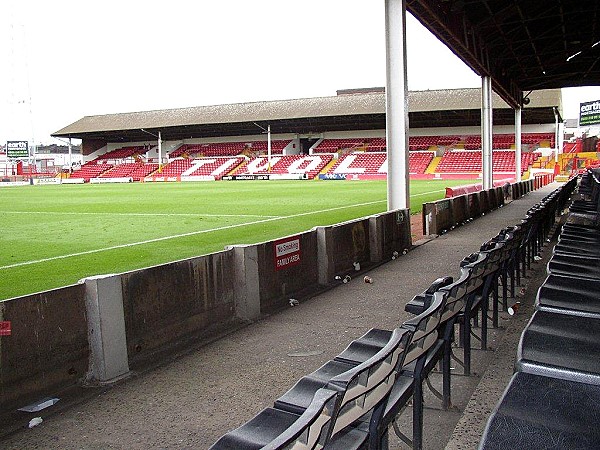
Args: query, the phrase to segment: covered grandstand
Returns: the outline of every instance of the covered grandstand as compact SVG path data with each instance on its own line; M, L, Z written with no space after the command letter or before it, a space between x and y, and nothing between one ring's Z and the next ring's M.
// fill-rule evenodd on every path
M81 139L85 165L70 176L72 182L88 182L96 178L118 181L196 181L228 179L236 175L267 175L271 178L335 179L341 177L355 179L385 178L387 174L385 123L385 96L381 89L351 91L340 91L337 96L317 98L196 107L179 109L85 117L55 133L56 137ZM445 178L456 176L481 178L480 89L452 90L410 92L409 172L411 176ZM555 113L561 109L560 90L548 90L531 93L529 106L523 111L522 158L521 173L525 173L538 158L557 151ZM514 115L512 109L497 95L493 100L495 132L492 144L497 161L493 169L502 177L515 175L515 156ZM261 133L268 126L273 134L269 152L268 137ZM153 136L160 136L160 144Z

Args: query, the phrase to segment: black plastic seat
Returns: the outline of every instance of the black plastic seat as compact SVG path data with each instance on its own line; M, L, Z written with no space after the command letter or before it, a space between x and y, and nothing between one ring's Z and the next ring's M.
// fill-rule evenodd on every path
M539 289L537 294L536 303L536 309L543 311L586 316L600 318L600 280L588 280L582 281L581 277L550 274L546 279Z
M561 231L559 242L569 240L589 243L594 244L600 243L600 232L594 230L594 232L584 232L580 230L574 230L566 228Z
M544 311L535 311L531 319L522 334L518 348L515 367L516 371L524 372L581 382L600 385L600 325L600 319L591 318L565 314L560 314Z
M470 375L472 322L473 320L481 324L480 335L481 346L484 350L487 346L486 342L487 336L487 313L488 297L490 284L486 284L486 261L489 255L485 252L478 252L470 255L462 260L460 264L461 268L472 271L467 284L467 294L463 309L459 313L456 318L459 325L459 344L463 349L463 358L462 362L464 375Z
M600 229L596 227L589 226L580 224L568 223L568 222L563 224L561 228L561 232L571 233L572 234L594 236L600 234Z
M553 249L553 253L557 255L574 255L585 256L595 258L600 258L600 245L592 245L588 242L584 242L577 240L567 239L563 239L556 244Z
M439 344L439 327L446 294L438 292L433 295L431 305L423 313L403 323L401 327L409 330L411 334L402 366L383 409L377 412L371 420L370 431L370 448L385 448L384 444L387 440L388 429L397 416L412 398L413 402L413 437L411 445L418 450L422 445L423 421L423 401L422 384L424 376L424 368L432 348ZM369 354L365 351L375 351L378 342L384 342L388 332L384 330L371 330L362 337L353 342L337 357L343 362L353 361L357 362ZM406 442L411 442L404 434L398 435Z
M349 370L357 365L331 360L326 363L314 372L304 376L289 390L280 397L274 403L274 407L286 411L297 414L302 414L310 404L317 390L326 386L329 381L336 376Z
M333 423L331 417L334 412L338 400L339 392L335 390L321 389L315 393L313 400L307 409L300 415L272 408L266 408L245 424L221 437L216 443L211 446L209 450L273 450L293 448L297 445L302 448L311 449L321 448L326 442L330 434Z
M558 254L554 254L548 263L547 269L549 273L553 274L571 276L578 276L581 278L587 278L596 280L600 279L600 258L593 258L582 256Z
M500 401L488 421L479 446L479 450L534 449L600 449L600 386L592 385L526 373L515 373L512 378Z
M441 277L437 279L423 292L413 297L405 306L405 311L415 315L421 314L424 311L429 307L433 298L433 294L441 288L450 284L453 282L453 278L449 276Z

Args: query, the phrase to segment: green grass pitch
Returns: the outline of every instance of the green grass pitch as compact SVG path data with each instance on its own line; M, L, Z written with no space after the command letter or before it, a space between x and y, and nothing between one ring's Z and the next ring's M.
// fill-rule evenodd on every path
M256 243L304 231L318 225L327 225L386 211L386 181L250 181L245 182L170 183L59 185L10 187L0 188L0 300L71 284L87 276L127 271L222 250L226 245ZM422 203L442 198L446 186L468 184L466 180L411 181L411 213L420 212Z

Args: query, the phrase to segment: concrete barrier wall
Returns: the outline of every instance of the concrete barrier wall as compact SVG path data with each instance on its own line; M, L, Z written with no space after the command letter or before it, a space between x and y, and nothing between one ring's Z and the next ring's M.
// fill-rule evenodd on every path
M259 292L260 309L261 313L269 312L287 305L290 298L303 297L312 294L320 289L318 267L317 230L307 232L274 241L257 244Z
M497 187L487 190L450 198L446 198L435 202L424 203L422 212L423 218L423 234L428 235L439 235L468 220L476 218L482 214L493 210L505 204L505 193L513 199L517 199L536 189L540 188L553 181L554 177L550 174L545 174L534 178L511 184L505 191L504 187Z
M234 255L232 251L225 251L200 257L121 274L122 291L128 354L130 364L150 356L155 352L174 342L179 342L187 337L223 328L235 318L234 280Z
M504 187L500 186L488 190L470 193L423 204L423 231L424 235L437 235L442 234L453 228L477 217L483 214L503 206L505 202L505 192ZM513 197L518 194L522 187L520 183L516 183L505 191L512 193ZM528 182L522 184L525 186L529 186Z
M412 242L410 223L410 214L408 209L391 211L369 217L370 236L370 259L372 263L377 263L390 260L395 254L400 255L405 253L410 249Z
M10 407L27 405L43 396L52 395L57 389L76 384L86 373L88 368L89 349L85 302L85 287L81 285L73 285L62 288L0 302L0 321L10 321L10 335L0 336L0 407L4 410Z
M342 277L355 271L354 263L358 263L362 269L372 265L370 246L371 245L369 219L365 218L325 227L316 227L319 247L319 282L324 285L331 283L337 275Z
M455 224L452 207L453 200L449 198L433 202L424 203L422 211L423 217L423 231L425 235L430 235L434 234L439 235L451 229ZM468 194L471 195L479 195L477 194Z
M467 200L469 196L465 195L461 195L452 198L452 207L453 213L454 223L458 224L462 224L466 222L470 217Z

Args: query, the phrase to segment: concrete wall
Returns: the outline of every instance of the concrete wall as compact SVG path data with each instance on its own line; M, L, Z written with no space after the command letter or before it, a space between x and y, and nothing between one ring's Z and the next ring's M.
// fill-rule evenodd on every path
M234 258L232 251L227 251L121 274L122 292L128 355L130 364L144 360L165 347L200 333L204 334L221 328L234 319L234 278L233 274Z
M422 214L423 218L423 234L428 235L437 235L442 234L463 223L504 205L505 200L503 187L497 187L484 191L474 192L467 194L423 204ZM553 180L553 176L545 176L512 184L508 190L512 199L516 199L535 189L545 186Z
M318 264L317 234L316 230L312 230L292 237L299 240L300 248L299 263L278 268L276 264L276 242L271 241L257 245L259 288L260 307L261 314L288 305L290 298L302 297L310 295L320 289L319 283Z
M52 395L56 389L75 384L87 372L89 355L88 332L84 294L86 288L82 285L75 285L0 302L0 321L11 321L11 334L7 336L0 336L0 408L5 409L24 406L43 396Z
M410 216L408 210L396 210L369 217L370 233L370 259L372 263L377 263L390 260L391 258L405 253L410 249L412 242L410 223Z
M475 219L481 215L498 208L504 204L504 195L501 187L484 191L476 192L423 204L423 233L426 235L437 235L442 234L467 221Z
M338 276L342 277L356 271L354 263L358 263L359 267L363 269L372 265L376 261L371 261L370 240L369 218L365 218L334 225L329 227L317 227L319 243L319 258L320 270L319 275L321 284L328 284Z

